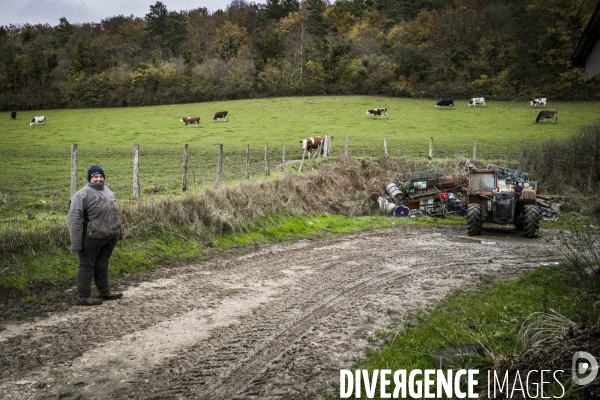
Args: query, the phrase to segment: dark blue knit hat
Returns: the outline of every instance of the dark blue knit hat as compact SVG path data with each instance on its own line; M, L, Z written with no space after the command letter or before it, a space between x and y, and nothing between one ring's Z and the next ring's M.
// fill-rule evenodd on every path
M97 165L93 165L88 169L87 176L87 180L89 183L93 175L100 173L104 178L105 176L104 170L101 167Z

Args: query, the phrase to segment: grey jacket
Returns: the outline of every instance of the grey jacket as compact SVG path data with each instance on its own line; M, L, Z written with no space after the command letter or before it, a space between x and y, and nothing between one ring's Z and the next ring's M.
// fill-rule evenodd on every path
M110 189L103 184L93 184L89 183L73 196L70 207L68 221L71 243L70 250L76 252L80 251L82 247L82 242L84 235L89 238L104 239L112 239L116 237L121 238L121 222L118 216L118 206L113 193Z

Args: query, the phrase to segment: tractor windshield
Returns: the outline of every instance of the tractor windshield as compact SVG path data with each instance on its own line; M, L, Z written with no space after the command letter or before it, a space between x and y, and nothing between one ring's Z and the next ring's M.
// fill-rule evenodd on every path
M471 172L470 177L469 187L471 191L476 192L491 191L496 190L496 177L494 172L486 173L477 173Z

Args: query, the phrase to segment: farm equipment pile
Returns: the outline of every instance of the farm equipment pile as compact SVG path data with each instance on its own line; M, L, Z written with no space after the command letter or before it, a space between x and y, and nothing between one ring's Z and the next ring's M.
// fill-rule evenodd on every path
M370 195L376 206L385 213L392 213L396 216L423 215L432 216L443 216L448 213L460 215L464 215L464 202L455 194L465 186L464 180L455 175L436 175L438 176L411 179L405 182L391 182L384 188L388 196L382 196L380 190L375 187L371 188Z
M450 214L465 216L467 220L468 235L480 235L484 223L512 224L527 237L533 237L539 229L539 218L552 221L557 221L560 204L554 203L550 197L536 195L538 182L530 179L529 174L521 171L490 164L479 170L468 159L464 167L464 176L434 174L428 177L389 183L385 188L385 194L381 195L381 188L371 187L370 195L376 207L382 211L397 216L443 216Z

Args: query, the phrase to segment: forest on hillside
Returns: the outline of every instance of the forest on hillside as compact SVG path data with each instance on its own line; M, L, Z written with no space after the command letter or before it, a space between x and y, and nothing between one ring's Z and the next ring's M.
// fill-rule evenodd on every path
M143 18L132 16L108 16L99 22L73 24L63 17L56 26L45 24L0 26L0 110L137 106L265 97L307 95L374 95L434 98L458 98L483 97L499 100L529 100L535 97L547 97L553 100L600 100L600 85L596 79L584 84L582 69L567 68L567 63L596 5L598 0L269 0L266 4L234 0L225 9L211 13L205 8L174 11L158 0Z

